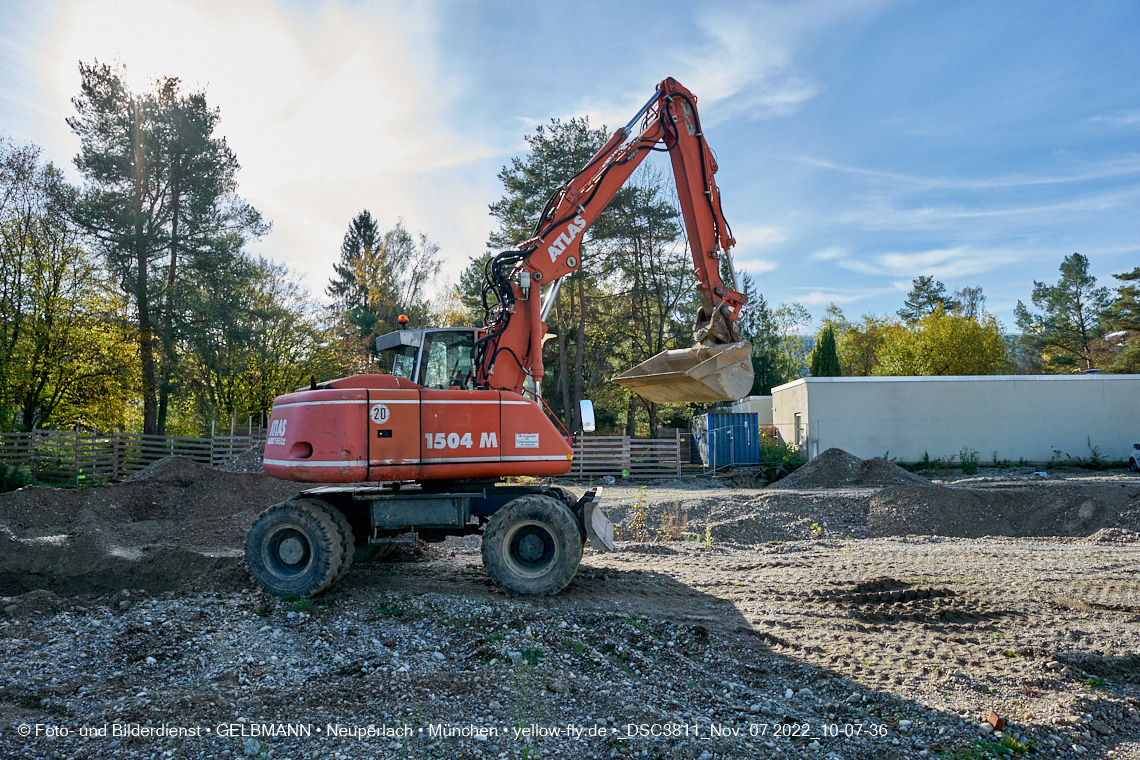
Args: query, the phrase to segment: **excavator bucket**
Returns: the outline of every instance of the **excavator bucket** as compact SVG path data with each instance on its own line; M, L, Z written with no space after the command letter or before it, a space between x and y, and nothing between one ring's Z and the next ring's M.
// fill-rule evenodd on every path
M742 342L713 346L700 345L686 349L664 351L615 378L615 382L651 402L664 403L716 402L737 400L747 395L753 384L754 374L751 361L752 347L749 342Z

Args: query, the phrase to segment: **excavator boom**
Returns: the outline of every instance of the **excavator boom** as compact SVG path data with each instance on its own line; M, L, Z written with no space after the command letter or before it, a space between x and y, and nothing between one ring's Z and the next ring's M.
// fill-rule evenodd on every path
M545 316L557 294L561 279L581 268L581 236L651 151L662 146L669 152L701 303L693 324L693 348L662 352L614 379L647 400L658 402L707 402L733 400L746 396L752 384L751 345L742 340L735 324L746 299L737 287L729 253L735 242L721 208L720 193L714 179L718 166L704 138L696 107L696 97L671 77L660 83L655 93L627 126L616 131L575 177L552 197L538 222L534 235L515 250L502 252L489 262L484 285L484 303L492 303L475 353L476 385L521 393L528 379L539 382L544 374L541 352ZM721 279L722 255L734 280L730 289ZM540 288L549 283L545 305L540 303ZM633 135L639 120L643 129Z

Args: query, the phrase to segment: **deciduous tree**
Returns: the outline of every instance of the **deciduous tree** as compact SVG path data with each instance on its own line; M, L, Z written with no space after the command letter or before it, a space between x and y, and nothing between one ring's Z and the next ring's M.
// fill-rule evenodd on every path
M1010 357L1001 326L993 316L985 315L980 319L954 315L940 308L914 325L891 325L884 330L883 341L877 351L877 363L872 374L889 376L906 375L983 375L1000 374L1009 371Z

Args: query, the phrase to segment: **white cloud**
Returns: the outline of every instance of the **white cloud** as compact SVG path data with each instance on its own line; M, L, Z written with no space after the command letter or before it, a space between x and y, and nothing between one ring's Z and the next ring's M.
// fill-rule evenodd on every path
M463 84L438 66L437 27L433 6L386 3L350 8L334 2L290 12L267 0L224 5L195 0L76 0L64 16L71 23L55 37L56 102L70 115L68 99L78 91L77 61L122 62L132 87L142 89L157 76L179 75L187 89L205 88L209 103L221 110L220 130L242 163L239 192L275 224L272 234L252 248L305 274L311 290L321 293L352 216L367 207L384 227L402 218L410 229L424 231L439 242L455 268L466 264L467 255L480 252L490 225L481 196L493 199L493 170L484 181L465 183L459 177L466 167L487 161L495 153L470 132L460 132L448 112Z
M1136 110L1121 111L1111 116L1099 116L1091 117L1088 122L1105 124L1115 127L1140 127L1140 111Z
M827 160L810 157L797 157L791 160L811 166L928 189L990 189L1028 187L1077 183L1135 175L1140 174L1140 157L1130 156L1122 158L1098 162L1069 174L1033 176L1017 175L964 179L941 177L925 177L845 165ZM1140 112L1137 113L1137 123L1140 123Z
M957 246L948 248L911 252L887 252L859 258L854 257L840 261L838 265L855 273L896 278L913 278L922 275L945 279L953 279L992 271L1008 264L1019 262L1032 257L1034 252L1026 249L978 248L967 246ZM909 282L904 288L909 289Z
M817 261L835 261L845 259L850 256L850 252L844 248L836 246L830 246L813 253L808 257Z

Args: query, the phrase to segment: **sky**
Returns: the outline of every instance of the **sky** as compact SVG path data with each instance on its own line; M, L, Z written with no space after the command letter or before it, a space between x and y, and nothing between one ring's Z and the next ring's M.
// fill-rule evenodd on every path
M896 312L916 277L931 274L951 290L981 285L991 310L1011 329L1016 301L1028 302L1035 281L1055 282L1062 259L1075 251L1086 255L1101 285L1117 285L1111 275L1140 266L1140 4L1133 2L918 2L802 0L784 3L661 0L652 4L611 2L326 2L157 0L0 0L0 136L18 144L34 143L78 184L82 179L71 163L80 145L66 124L79 84L79 61L122 64L132 87L143 91L155 77L176 76L221 110L220 130L240 161L239 192L274 225L250 250L288 265L320 300L351 218L367 208L385 229L398 221L438 242L446 261L442 286L483 250L495 223L487 207L504 193L496 174L526 150L524 136L552 118L589 117L592 125L623 126L668 75L697 94L705 135L717 158L724 210L738 241L733 257L771 304L801 302L818 321L831 302L850 316Z

